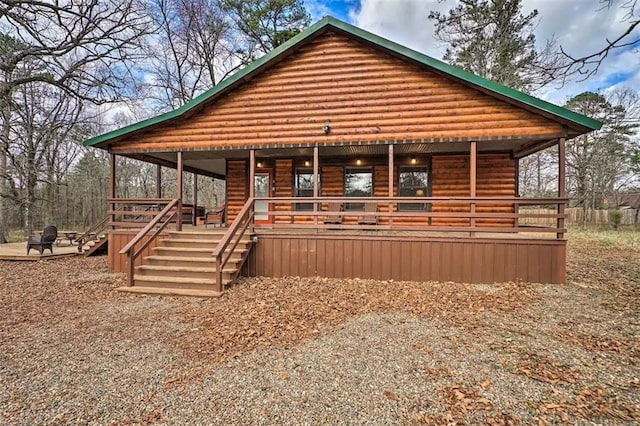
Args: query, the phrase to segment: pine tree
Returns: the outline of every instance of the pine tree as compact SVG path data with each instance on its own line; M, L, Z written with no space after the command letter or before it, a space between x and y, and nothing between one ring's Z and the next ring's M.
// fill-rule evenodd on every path
M446 14L433 11L429 14L429 19L434 20L436 25L435 38L445 46L444 60L475 74L519 90L529 91L535 88L536 82L532 70L541 57L535 48L535 38L533 31L537 21L538 11L534 10L526 16L522 14L521 0L461 0L459 4Z

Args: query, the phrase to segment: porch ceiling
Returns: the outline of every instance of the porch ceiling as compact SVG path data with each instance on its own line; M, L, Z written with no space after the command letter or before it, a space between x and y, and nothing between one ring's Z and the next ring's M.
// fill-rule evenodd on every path
M225 159L249 159L250 149L243 149L229 150L192 150L183 152L185 170L213 177L224 178L226 172ZM479 141L477 145L479 153L500 152L509 152L516 157L522 157L538 151L556 143L556 139L530 141L518 140L501 140ZM414 143L401 141L394 144L394 155L411 155L468 153L470 148L468 141L431 143L423 142ZM319 146L319 157L364 156L387 155L389 142L384 143ZM313 147L285 147L281 148L256 149L256 158L270 158L313 157ZM129 157L174 168L177 162L177 152L150 152L123 154Z

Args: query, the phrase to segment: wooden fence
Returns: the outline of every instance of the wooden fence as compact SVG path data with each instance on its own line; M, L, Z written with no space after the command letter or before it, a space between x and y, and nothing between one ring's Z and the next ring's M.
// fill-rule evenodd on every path
M591 225L606 225L610 224L610 212L614 210L596 209L588 209L586 212L586 224ZM565 224L572 225L582 225L585 212L581 207L572 207L565 210L566 217ZM553 219L522 217L518 220L520 225L543 225L547 226L552 225ZM634 225L637 210L633 209L624 209L619 211L622 212L621 225ZM519 210L520 213L525 213L542 214L555 213L556 209L533 209L522 207Z

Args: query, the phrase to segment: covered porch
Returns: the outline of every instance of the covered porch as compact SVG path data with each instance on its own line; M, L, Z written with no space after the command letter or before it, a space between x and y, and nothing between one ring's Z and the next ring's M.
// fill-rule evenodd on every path
M251 247L238 270L238 275L283 276L287 275L480 282L523 280L535 282L564 282L566 249L564 221L565 197L564 137L541 141L506 140L435 143L401 143L283 148L129 153L118 154L154 163L161 167L175 167L178 176L176 198L157 198L146 200L122 200L115 196L116 155L111 153L111 229L110 262L112 269L125 271L133 278L135 266L144 265L144 257L151 255L168 231L205 231L197 219L209 206L199 205L196 178L192 203L183 202L184 171L226 180L226 224L214 230L220 237L210 255L222 271L231 257L224 254L234 250L241 241L249 241ZM517 196L517 163L519 157L553 145L558 146L558 196L553 198L525 198ZM149 211L117 207L132 201L153 206ZM537 213L530 210L542 206L555 209L555 213ZM544 220L548 225L527 226L527 219Z

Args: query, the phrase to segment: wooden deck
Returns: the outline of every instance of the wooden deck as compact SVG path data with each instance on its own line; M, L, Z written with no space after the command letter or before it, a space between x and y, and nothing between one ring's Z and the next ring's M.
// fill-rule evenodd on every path
M43 255L39 254L38 250L32 249L28 256L26 252L26 241L13 243L0 244L0 260L17 261L27 261L50 260L65 257L79 255L78 248L76 245L69 245L68 242L64 242L59 246L53 245L53 253L46 249Z

